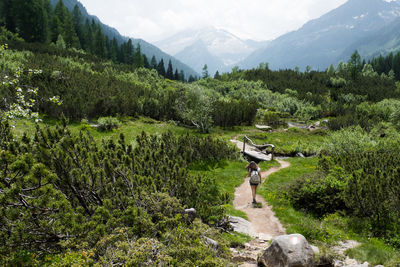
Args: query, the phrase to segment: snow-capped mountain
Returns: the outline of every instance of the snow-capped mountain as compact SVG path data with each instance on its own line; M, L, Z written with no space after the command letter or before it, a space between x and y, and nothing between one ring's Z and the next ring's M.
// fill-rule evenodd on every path
M335 64L342 60L348 60L351 54L357 49L363 47L360 52L361 56L366 57L379 52L371 50L382 48L375 46L370 46L368 42L376 41L373 36L377 36L395 22L400 16L400 0L349 0L346 3L315 20L311 20L298 30L285 34L274 40L269 44L267 48L257 50L238 65L243 68L250 68L258 66L260 62L268 62L270 67L274 69L293 68L297 66L303 69L308 65L316 69L322 70L326 68L331 64ZM400 32L397 30L397 37L400 38ZM395 49L386 47L386 50ZM384 36L392 36L388 34Z
M249 40L243 40L228 31L211 27L208 27L197 30L186 30L161 41L154 43L164 51L173 55L180 60L195 69L196 71L201 72L202 67L207 63L210 74L213 74L217 70L221 71L230 70L231 67L248 56L258 48L267 46L267 42L260 42ZM205 63L199 63L198 59L202 59L200 60ZM210 58L214 56L214 60Z

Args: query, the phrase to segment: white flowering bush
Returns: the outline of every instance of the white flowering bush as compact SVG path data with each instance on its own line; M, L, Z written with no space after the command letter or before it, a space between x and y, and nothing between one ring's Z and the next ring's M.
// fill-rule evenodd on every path
M11 103L7 103L7 100L5 98L6 105L6 109L0 111L1 118L8 120L14 120L17 118L23 118L32 119L36 122L40 121L38 112L34 111L38 94L39 89L21 84L20 80L22 76L25 72L28 75L37 75L42 73L42 70L34 69L30 69L24 72L24 71L21 67L17 67L13 72L8 75L0 76L1 82L3 86L7 88L11 88L11 90L14 94L14 99ZM50 98L49 97L49 101L57 105L61 105L62 102L59 96L54 96ZM0 57L3 57L5 52L7 48L6 44L0 46Z

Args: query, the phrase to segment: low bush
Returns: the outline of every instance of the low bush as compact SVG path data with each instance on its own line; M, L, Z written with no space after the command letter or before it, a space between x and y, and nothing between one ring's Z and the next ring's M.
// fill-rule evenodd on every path
M326 214L333 213L339 210L343 210L347 207L345 205L343 192L345 188L347 179L342 169L338 168L337 170L333 171L329 174L327 174L321 171L317 171L311 174L303 176L293 181L289 186L287 190L288 192L288 197L293 204L297 209L303 209L319 217L320 217Z
M100 117L98 120L98 129L101 131L111 131L111 130L119 128L121 124L119 120L117 118L113 117Z

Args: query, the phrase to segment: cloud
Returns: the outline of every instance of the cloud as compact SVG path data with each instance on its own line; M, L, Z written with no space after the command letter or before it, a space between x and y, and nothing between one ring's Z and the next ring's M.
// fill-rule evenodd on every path
M296 30L309 20L316 18L348 1L346 0L236 0L168 0L145 1L141 0L79 0L87 9L89 13L98 16L104 23L116 28L124 35L137 38L142 38L149 41L156 41L188 28L197 28L207 26L212 26L228 30L240 37L261 40L267 40L275 38L289 31Z

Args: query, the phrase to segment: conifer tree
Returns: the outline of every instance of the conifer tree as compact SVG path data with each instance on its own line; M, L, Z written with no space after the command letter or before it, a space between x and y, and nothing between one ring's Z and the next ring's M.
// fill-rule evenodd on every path
M179 80L183 82L185 82L185 75L183 70L181 70L179 76Z
M206 63L203 67L202 72L202 78L208 78L209 77L208 68L207 64Z
M218 70L217 70L214 76L214 79L220 79L221 77Z
M68 48L72 47L76 48L80 48L80 44L78 36L77 36L72 15L68 12L65 13L64 26L64 30L63 34L65 42Z
M123 62L127 64L133 64L133 60L134 60L133 56L134 52L134 48L133 44L132 39L129 39L128 42L127 41L123 54L124 52L124 55Z
M140 43L138 43L134 52L133 57L133 62L135 67L138 68L143 67L144 65L144 61L143 56L141 52L141 48Z
M191 75L190 74L188 81L190 83L196 81L195 77L194 77Z
M19 34L25 41L30 42L44 42L47 40L48 32L48 23L47 14L43 4L42 0L34 0L30 1L18 0L13 1L13 10L15 13L16 29Z
M174 78L174 76L172 64L171 60L169 60L168 65L167 71L166 74L166 78L169 79L173 80Z
M79 40L80 45L83 49L84 45L84 38L83 33L84 35L83 24L83 19L82 14L78 6L79 5L75 5L73 10L72 13L73 21L76 34Z
M163 57L158 64L157 66L157 70L159 74L165 77L166 73L165 71L165 67Z
M153 55L151 59L150 66L152 69L157 69L157 61L155 56Z
M51 18L50 27L50 41L55 43L57 40L59 35L62 34L63 30L61 23L59 19L56 15L53 14Z
M85 29L84 34L84 42L82 45L84 49L85 50L89 52L93 52L94 48L94 44L93 31L92 25L89 21L89 19L86 19L84 29Z
M12 32L16 32L16 16L15 11L18 11L14 7L15 1L13 0L2 0L4 1L0 1L0 18L3 18L3 22L7 29Z
M105 38L99 25L98 26L95 33L94 44L94 54L100 57L105 58L107 53L106 48Z
M178 69L175 69L174 78L174 80L180 80L179 76Z
M119 54L118 49L119 51L118 44L115 36L110 43L110 50L109 55L110 53L110 58L115 64L118 60L118 52Z
M143 67L148 68L146 69L150 69L150 66L147 56L143 54L142 56L143 58Z

